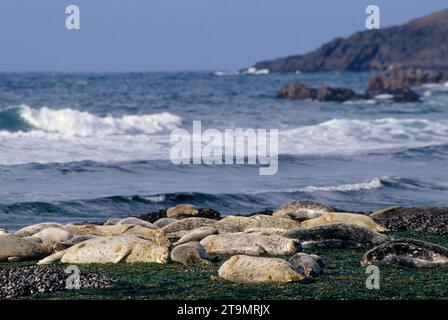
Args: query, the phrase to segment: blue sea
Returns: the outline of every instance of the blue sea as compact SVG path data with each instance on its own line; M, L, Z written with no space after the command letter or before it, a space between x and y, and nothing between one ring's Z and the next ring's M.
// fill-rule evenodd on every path
M448 206L448 85L429 85L416 89L422 96L422 103L395 104L382 99L342 103L306 101L286 101L276 98L276 91L289 82L299 81L312 86L324 85L350 87L359 92L364 90L371 73L249 74L234 72L169 72L163 73L28 73L0 74L0 227L12 230L28 224L46 221L94 221L116 216L139 215L182 203L214 208L224 214L242 214L265 209L274 209L287 201L303 199L316 200L343 210L376 210L390 205L415 206L421 205ZM170 160L170 133L177 128L191 129L193 120L201 120L203 129L214 128L221 130L232 128L279 129L279 167L276 176L260 176L258 165L173 165Z

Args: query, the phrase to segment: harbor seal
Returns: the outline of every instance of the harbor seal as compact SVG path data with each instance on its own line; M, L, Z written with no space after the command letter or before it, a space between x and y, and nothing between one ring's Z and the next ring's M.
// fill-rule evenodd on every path
M230 233L214 235L209 236L202 240L200 242L206 250L208 254L236 254L259 255L265 253L272 255L288 255L293 254L301 250L300 242L296 240L277 235L266 235L259 233L248 233L240 232L238 233Z
M373 219L376 220L380 220L386 218L389 214L393 213L396 209L400 208L400 206L391 206L374 212L368 215Z
M295 228L300 227L299 223L293 220L286 218L269 216L267 215L255 215L250 217L242 216L228 216L219 221L241 226L240 227L242 231L249 228L270 228L291 229Z
M197 265L210 266L211 263L204 247L197 241L192 242L184 243L177 246L171 251L171 261L179 263L186 265Z
M54 251L50 246L44 245L37 239L26 239L22 237L14 235L4 235L0 237L0 262L7 261L21 261L38 259L50 254Z
M79 243L95 238L99 237L98 236L92 235L77 235L75 236L71 236L73 237L68 240L64 241L60 243L59 243L58 247L61 248L66 249Z
M36 233L41 231L47 228L52 228L50 227L57 228L63 228L63 225L59 223L51 222L46 222L42 223L39 223L24 227L15 232L14 234L18 236L25 237L31 236Z
M382 244L366 252L361 261L361 266L366 266L371 264L380 265L399 265L415 267L431 267L435 266L448 265L448 248L424 241L409 239L396 239Z
M335 213L330 213L319 216L321 217L306 220L301 223L301 226L307 228L314 227L331 223L338 223L336 222L355 224L369 229L375 232L384 232L389 231L377 223L372 219L368 215L348 213L337 212Z
M164 231L168 238L179 238L185 235L191 230L206 226L216 228L221 233L234 232L238 232L242 230L236 225L224 222L206 218L192 217L190 218L186 218L173 223L166 226L160 229Z
M199 227L201 228L194 229L186 234L177 241L177 242L173 243L174 246L193 241L200 241L206 237L210 235L215 235L219 233L218 229L211 227Z
M171 218L161 218L153 223L153 225L159 228L162 228L168 225L178 221L177 219Z
M301 221L309 219L316 218L324 214L329 213L334 211L333 209L323 204L314 201L306 200L302 200L300 201L295 201L289 202L282 206L273 213L273 217L279 217L290 218L296 220Z
M323 266L323 262L320 256L315 255L311 255L303 252L299 252L292 256L288 261L293 269L294 270L299 273L306 276L316 276L320 274L322 270Z
M275 282L283 283L299 281L305 277L292 269L290 264L285 260L278 258L255 257L243 255L235 255L223 263L219 269L218 274L220 278L233 282L250 283Z
M110 219L103 224L106 225L137 225L145 227L151 229L159 229L159 227L155 226L151 223L135 217L126 217L128 218L116 219Z
M303 248L370 248L388 241L390 237L370 230L355 224L335 223L315 227L290 230L285 233L285 237L297 239L301 242Z
M165 236L163 229L150 229L142 226L136 225L111 225L107 226L89 225L77 225L69 224L65 226L65 230L66 230L74 235L93 235L103 237L107 237L123 235L135 235L155 240L158 243L163 246L169 247L171 244Z
M283 235L288 231L287 229L275 228L259 228L255 227L253 228L249 228L244 230L245 233L260 233L266 235L274 234L275 235Z
M194 216L198 214L199 213L199 209L195 206L190 204L181 204L174 207L171 207L167 209L166 214L168 218L175 218L183 216Z
M37 238L41 240L42 244L54 247L62 242L70 240L73 236L73 235L65 230L58 228L50 227L32 235L31 238Z
M59 260L63 263L76 264L87 264L96 263L100 264L109 263L121 263L119 262L134 263L138 262L147 263L152 262L164 264L168 262L169 252L167 248L159 245L155 241L145 238L133 235L121 235L123 236L100 237L84 241L65 250L58 252L39 261L39 265L52 263Z
M0 235L8 235L9 233L4 229L0 229Z

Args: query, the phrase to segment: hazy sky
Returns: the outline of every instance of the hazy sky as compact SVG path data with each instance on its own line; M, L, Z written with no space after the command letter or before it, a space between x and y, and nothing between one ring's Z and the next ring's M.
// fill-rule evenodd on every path
M443 9L448 8L447 0L325 0L134 0L0 0L0 71L142 71L165 70L212 70L223 69L232 70L251 65L256 61L293 54L304 53L337 36L347 36L356 31L364 29L365 9L368 4L377 4L381 10L381 22L383 27L405 22L410 19ZM65 7L70 4L79 5L81 13L81 30L69 31L65 28Z

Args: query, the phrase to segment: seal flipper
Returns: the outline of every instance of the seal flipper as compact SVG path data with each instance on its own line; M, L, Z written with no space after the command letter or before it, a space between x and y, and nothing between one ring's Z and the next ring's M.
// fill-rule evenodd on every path
M114 264L118 263L122 261L131 253L132 249L130 246L123 246L116 252L117 254L117 256L113 262Z
M67 250L67 249L55 253L45 258L38 261L37 264L40 265L50 264L57 261L61 260Z
M8 257L8 262L18 262L26 260L23 258L25 257L14 256L12 257Z

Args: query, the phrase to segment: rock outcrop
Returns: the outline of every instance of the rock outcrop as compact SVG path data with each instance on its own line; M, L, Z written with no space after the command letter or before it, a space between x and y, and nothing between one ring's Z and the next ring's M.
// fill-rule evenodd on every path
M278 97L285 99L309 99L321 101L333 101L342 102L351 100L355 100L359 99L364 98L364 96L356 94L353 90L345 88L319 87L321 88L311 88L301 83L295 82L297 83L291 83L286 86L282 88L278 91Z
M372 95L387 93L393 93L409 89L431 83L443 83L448 82L448 72L435 71L427 72L420 69L415 70L399 71L392 72L388 72L383 75L373 77L369 79L368 83L367 92Z

